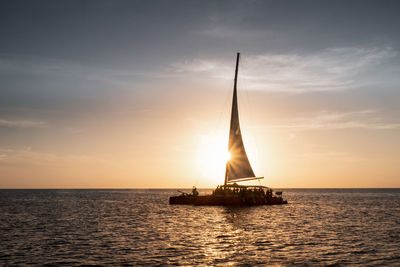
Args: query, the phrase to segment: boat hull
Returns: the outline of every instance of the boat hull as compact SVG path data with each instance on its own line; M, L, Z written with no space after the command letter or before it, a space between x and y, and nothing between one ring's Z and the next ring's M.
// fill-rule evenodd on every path
M249 197L229 196L225 196L207 195L203 196L183 195L178 196L171 196L169 199L169 204L192 205L211 205L234 206L245 206L268 205L278 205L287 204L287 201L282 199L282 197L271 196L269 197Z

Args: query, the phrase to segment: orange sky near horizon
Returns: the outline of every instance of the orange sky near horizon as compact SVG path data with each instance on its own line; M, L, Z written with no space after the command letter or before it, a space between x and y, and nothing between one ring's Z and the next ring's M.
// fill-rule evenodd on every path
M35 142L41 143L43 151L26 148L19 150L2 150L1 179L0 188L187 188L192 187L209 188L223 183L225 170L224 155L227 150L228 131L233 78L213 84L213 78L208 84L195 84L190 81L176 90L171 83L170 95L156 99L145 109L137 111L127 108L128 98L117 100L90 120L82 116L70 121L73 129L60 128L56 125L48 125L43 129L54 128L49 136L36 136ZM298 114L302 105L285 107L284 101L273 95L242 89L244 82L239 78L239 109L243 136L248 155L256 175L265 177L260 184L277 188L356 188L399 187L400 166L396 147L399 143L397 129L366 129L346 125L346 120L352 120L351 116L367 119L373 112L341 114L313 113L306 119L293 120L292 114ZM185 92L184 87L199 87L192 92ZM297 98L291 94L288 98ZM169 101L161 102L166 97Z

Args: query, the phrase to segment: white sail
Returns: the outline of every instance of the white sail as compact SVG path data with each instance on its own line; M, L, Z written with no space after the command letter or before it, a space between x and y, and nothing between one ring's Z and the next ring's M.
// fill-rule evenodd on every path
M237 98L237 80L239 60L239 52L237 55L233 95L231 117L230 128L228 150L231 156L226 166L225 183L232 182L241 180L245 180L260 179L256 178L249 161L245 150L242 138L239 121L238 107Z

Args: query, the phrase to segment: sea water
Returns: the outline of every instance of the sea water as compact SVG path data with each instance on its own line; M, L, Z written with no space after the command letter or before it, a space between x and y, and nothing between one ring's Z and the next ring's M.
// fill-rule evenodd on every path
M284 266L299 265L353 265L400 266L400 189L291 189L282 191L290 204L279 206L235 207L168 205L168 196L175 194L175 190L0 190L0 265L48 264L53 265L202 265L254 265L259 264Z

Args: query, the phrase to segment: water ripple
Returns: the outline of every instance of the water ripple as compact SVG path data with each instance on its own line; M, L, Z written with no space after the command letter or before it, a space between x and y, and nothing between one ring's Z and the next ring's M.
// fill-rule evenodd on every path
M400 266L400 190L285 190L289 204L284 206L228 207L168 206L168 196L175 192L168 190L0 190L0 264L5 265L65 265L69 266L90 265L252 265L258 264L283 266L306 265L331 265Z

